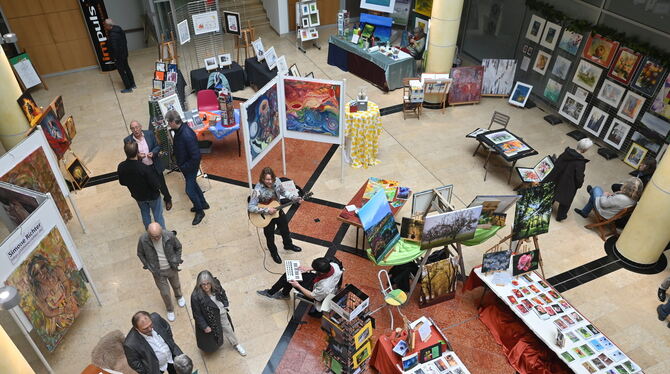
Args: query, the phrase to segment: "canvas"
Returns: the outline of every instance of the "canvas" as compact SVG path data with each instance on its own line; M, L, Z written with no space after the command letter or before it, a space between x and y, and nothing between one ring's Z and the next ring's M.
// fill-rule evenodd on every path
M534 14L531 18L526 34L526 38L536 43L539 43L546 20Z
M65 111L64 110L64 106L62 96L58 96L50 105L50 106L56 114L58 119L61 120L64 116Z
M529 97L532 90L533 86L517 81L515 86L508 100L510 104L521 107L524 107Z
M643 106L646 99L640 95L628 90L619 108L617 115L628 121L632 123L636 120Z
M88 289L71 255L68 250L58 229L54 227L40 242L33 252L10 275L6 283L16 288L21 296L20 307L33 325L37 334L44 343L49 352L54 351L76 319L89 296Z
M90 177L87 170L81 162L77 156L70 164L67 168L67 170L71 177L75 185L78 189L82 189L88 181Z
M423 221L406 217L403 216L401 224L400 237L406 240L417 242L421 242L421 235L423 227Z
M617 84L612 81L605 79L597 96L598 99L606 103L615 108L617 108L626 91L626 89Z
M484 66L470 66L466 67L457 67L451 69L451 77L453 81L448 97L449 104L478 103L481 99L482 83L484 70Z
M69 116L66 121L64 126L65 126L66 133L67 137L70 142L75 138L76 134L76 129L74 121L72 116Z
M473 238L475 233L482 210L482 206L477 206L425 217L422 238L421 248L424 249L443 246L448 244Z
M4 224L5 228L0 235L0 242L4 241L9 235L27 219L29 215L37 209L39 204L38 200L33 196L25 194L17 190L4 186L0 186L0 223Z
M599 137L602 130L609 117L609 115L604 111L596 107L592 107L591 111L588 116L584 124L584 129L597 137Z
M670 123L646 111L641 118L641 123L647 128L661 136L662 138L666 138L670 132Z
M539 250L533 250L528 252L512 255L512 275L516 276L532 271L537 270L539 266L539 260L540 255Z
M631 141L638 144L639 146L643 147L657 155L660 150L661 145L650 139L639 132L635 131L631 137Z
M482 90L482 95L509 95L512 89L514 82L514 78L516 67L516 60L512 59L482 59L482 66L484 66L484 70Z
M271 47L265 51L264 56L268 67L271 71L276 66L277 60L278 59L275 51L274 47Z
M607 39L598 34L590 35L583 50L582 55L585 58L605 68L609 67L614 57L619 46L618 42Z
M608 74L609 77L626 85L630 82L637 67L641 60L642 56L638 53L628 48L622 47L618 51L613 64Z
M433 0L415 0L414 5L415 3L414 11L425 16L429 17L431 16Z
M559 114L560 114L578 126L587 106L587 104L585 101L579 100L571 93L566 93L563 99L563 101L559 110Z
M225 32L233 34L240 35L241 31L240 30L240 13L225 11L223 12L225 24Z
M35 102L31 95L27 92L24 92L17 100L17 102L29 123L31 127L36 126L41 115L42 111L38 105Z
M564 81L566 79L571 65L571 61L559 55L556 59L552 68L551 73Z
M641 62L640 67L634 76L631 82L631 87L632 87L638 90L647 97L651 97L654 93L662 81L666 69L661 65L649 57L645 57L643 61Z
M542 75L546 73L551 59L551 55L548 53L544 51L540 50L537 55L532 69Z
M259 91L260 95L254 100L248 100L245 104L242 110L246 110L246 121L248 125L248 130L245 135L249 138L249 149L252 165L255 165L255 161L262 152L272 143L277 139L281 133L278 108L278 91L276 82L263 92Z
M412 216L419 215L423 215L437 210L437 207L432 203L434 195L432 189L419 192L413 194L412 209L411 208ZM453 185L447 185L435 188L439 194L440 193L445 200L450 203L453 189Z
M626 138L631 127L622 121L617 118L614 118L603 140L617 149L620 149Z
M545 97L549 100L555 103L559 103L558 102L562 88L562 84L558 83L559 82L552 80L554 79L549 79L545 88L543 95Z
M602 71L602 69L590 63L585 60L581 60L578 66L572 81L576 84L584 88L589 92L593 92L595 88L599 81Z
M65 130L51 107L48 106L40 118L39 123L45 135L50 146L56 155L58 159L61 159L67 150L69 149L70 143L67 137Z
M573 55L576 55L581 45L583 39L583 35L566 29L563 34L558 46L565 51Z
M658 92L649 110L660 115L670 120L670 75L668 75L660 90Z
M358 215L361 221L372 255L378 263L382 261L392 249L399 239L400 235L396 226L394 217L389 204L384 190L380 189L374 194L372 198L359 209Z
M553 51L559 39L560 32L561 30L561 26L557 24L547 21L540 41L540 45Z
M510 251L500 251L496 252L490 252L484 253L483 258L481 272L486 273L494 271L504 271L508 269L510 262Z
M496 209L494 213L497 214L501 214L507 211L522 195L477 195L473 200L467 207L472 207L476 206L481 205L486 201L499 201Z
M426 306L448 300L455 296L455 288L458 269L458 262L451 258L426 264L421 274L421 294L419 303Z
M521 197L516 204L516 210L513 229L512 230L512 240L518 240L543 234L549 231L549 226L554 198L554 183L548 182L537 186L528 188L521 191Z
M319 82L315 82L292 79L284 79L284 94L286 105L286 130L291 131L327 135L336 139L340 137L341 92L342 84Z

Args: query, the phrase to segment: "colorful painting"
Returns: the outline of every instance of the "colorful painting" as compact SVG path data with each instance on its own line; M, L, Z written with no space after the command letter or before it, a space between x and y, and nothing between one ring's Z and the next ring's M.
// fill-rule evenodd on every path
M537 55L536 58L533 68L533 70L537 72L542 75L544 75L548 69L549 63L551 59L551 55L548 53L544 51L540 50Z
M556 59L553 67L551 73L556 76L563 80L566 79L571 65L571 61L559 55Z
M565 51L573 55L576 55L583 39L583 35L566 29L563 34L558 46Z
M17 165L5 174L0 177L0 181L5 182L36 191L44 193L48 192L52 195L64 221L68 221L73 217L64 196L61 191L44 152L44 148L39 148L17 164Z
M249 150L252 166L259 157L280 135L280 127L278 111L278 101L277 84L276 82L264 90L259 91L255 99L251 99L244 103L244 109L246 116L247 129L245 128L249 144Z
M554 198L554 184L550 182L534 187L528 188L521 191L522 196L517 202L513 229L512 232L512 240L518 240L546 233L549 231L549 226Z
M582 54L583 57L603 67L608 68L613 60L619 46L618 42L607 39L598 34L592 35L591 34L588 39Z
M421 248L424 249L444 246L448 244L473 238L477 227L482 210L482 205L425 217L422 237Z
M36 126L40 117L42 113L41 109L36 103L30 94L26 92L20 96L17 102L28 121L31 127Z
M513 87L516 68L516 59L482 59L482 65L484 68L482 95L504 96L509 95Z
M0 241L4 241L6 237L25 221L31 213L37 209L39 203L35 197L21 192L16 189L6 185L0 185L0 222L5 226L7 230L3 230L3 234L0 234Z
M670 76L669 74L656 96L651 106L650 110L655 113L659 114L667 119L670 119Z
M304 133L321 134L339 138L340 134L340 118L342 85L335 83L327 83L288 79L284 79L284 93L286 105L286 130Z
M540 255L539 250L533 250L524 253L516 254L512 256L512 275L516 276L532 271L537 270L539 266L539 260Z
M618 115L632 123L634 123L641 110L646 100L645 98L629 90L626 94L624 98L617 114Z
M469 66L467 67L462 67L452 68L451 73L453 81L448 98L450 105L456 104L477 103L481 100L481 95L484 71L484 66Z
M414 11L418 13L426 16L429 17L431 16L433 0L415 0L415 6Z
M235 12L224 11L223 14L224 14L225 28L225 32L233 34L240 35L240 14Z
M545 88L543 95L549 100L555 103L559 103L558 102L562 88L562 84L558 83L559 82L552 80L554 79L549 79Z
M21 296L20 307L33 325L37 334L43 341L50 352L55 349L74 322L89 296L88 290L82 276L66 246L58 229L54 227L42 240L35 250L21 263L7 279L6 283L16 288Z
M645 57L632 81L631 86L641 92L646 96L651 97L658 87L662 80L662 78L665 72L665 68L661 65L648 57Z
M39 123L45 135L50 146L56 155L58 159L62 158L65 152L69 149L70 143L67 137L67 133L58 119L55 113L51 107L48 106L40 118Z
M618 50L614 63L608 74L609 77L626 85L630 82L637 67L641 60L642 55L627 48L623 47Z
M370 246L371 253L377 262L382 261L389 253L400 238L399 232L396 226L394 217L389 204L387 200L385 191L381 189L376 192L372 198L359 209L358 215L361 221L368 242Z
M89 181L90 177L86 169L77 156L70 164L67 168L68 173L69 173L76 188L81 189L85 186L88 181Z
M367 9L380 12L389 13L393 13L395 5L396 0L361 0L360 4L360 8Z
M625 89L612 81L605 79L597 96L598 99L606 103L615 108L617 108L626 91Z
M554 50L559 38L558 38L561 30L561 26L557 24L547 21L542 37L540 41L540 45L549 49L550 50Z
M576 84L584 88L590 92L593 92L595 88L598 83L603 69L600 68L595 65L588 62L584 60L581 60L576 71L572 81Z
M533 86L517 81L515 86L508 100L510 104L521 107L524 107L529 97L532 90Z

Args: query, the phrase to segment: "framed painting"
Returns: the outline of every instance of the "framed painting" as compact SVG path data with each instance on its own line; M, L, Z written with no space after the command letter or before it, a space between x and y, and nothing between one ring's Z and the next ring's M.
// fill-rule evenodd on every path
M76 155L75 158L67 167L67 171L72 179L73 183L77 189L81 189L85 187L86 183L89 181L90 177L89 173L87 169L79 159Z
M554 185L551 181L537 186L525 189L521 191L521 197L516 204L516 210L512 232L512 240L518 240L542 234L548 232L554 198Z
M64 126L66 131L67 137L70 142L73 140L76 135L76 129L74 121L72 116L69 116L66 121Z
M277 59L276 63L277 71L279 74L286 75L288 74L288 67L285 56L283 55Z
M591 110L584 124L584 129L598 138L609 116L606 112L594 106Z
M433 0L415 0L414 5L414 11L425 16L430 17L432 12L432 8Z
M626 89L620 86L612 81L605 79L597 96L598 99L606 103L615 108L617 108L626 91Z
M271 71L276 66L277 60L278 59L275 51L274 47L270 47L269 49L265 51L264 56L268 67Z
M558 55L553 65L551 73L562 80L566 80L571 65L571 61L559 55Z
M165 117L165 115L168 111L173 110L177 111L182 119L184 118L182 107L177 94L174 94L169 96L162 99L158 100L159 108L161 110L161 114ZM213 58L215 62L215 64L217 59Z
M668 75L660 90L658 92L650 108L651 111L660 115L666 118L666 119L670 119L670 75Z
M64 106L62 96L59 95L56 99L54 99L50 105L50 106L54 111L55 112L58 119L61 120L64 116L65 111L64 110Z
M573 77L572 82L584 88L590 92L593 92L595 88L599 81L601 74L603 70L595 65L590 63L585 60L580 60L580 62L574 76Z
M320 20L318 12L313 14L310 14L309 19L309 26L311 27L315 27L320 25Z
M393 13L395 5L396 0L360 0L360 8L386 13Z
M276 77L260 90L251 98L242 104L240 110L244 128L245 148L247 155L249 168L253 168L280 140L283 134L279 116L278 83L278 79Z
M549 63L551 59L551 55L543 50L539 50L537 55L535 61L533 68L534 71L542 75L544 75L548 69Z
M630 122L634 123L642 108L646 99L630 90L628 90L619 108L617 115Z
M536 43L539 43L541 38L543 29L546 22L546 20L536 15L532 15L525 37L530 40Z
M40 118L39 123L45 135L50 146L56 155L58 159L61 159L70 146L70 142L67 138L66 132L56 115L54 110L48 106Z
M559 110L559 114L560 114L578 126L584 113L587 106L586 102L578 99L575 95L570 93L566 93L564 97L561 105Z
M517 81L515 86L508 100L509 103L515 106L524 107L527 101L532 90L533 86Z
M641 122L645 127L661 136L662 138L666 138L670 132L670 123L654 115L649 112L645 112L641 118Z
M660 150L661 145L650 139L639 132L635 131L631 137L631 141L645 148L651 152L657 154Z
M310 24L309 23L309 17L303 17L302 16L301 21L302 28L308 28Z
M583 39L583 35L566 29L563 34L558 44L559 48L573 55L576 55L581 45Z
M191 37L190 36L188 21L188 20L185 19L177 25L177 29L180 42L180 46L190 41Z
M627 86L631 80L636 69L641 60L642 56L638 53L628 48L622 47L618 51L613 64L608 73L609 77Z
M369 358L372 352L372 346L370 342L370 340L368 340L363 347L360 348L353 356L353 368L355 369L359 367L365 360Z
M241 34L240 27L240 14L236 12L223 11L225 27L225 32L228 33L239 35Z
M482 66L484 66L484 70L482 92L482 96L505 96L509 95L513 87L516 68L516 60L512 59L482 59Z
M452 243L473 238L476 230L483 207L481 205L476 207L467 208L435 215L429 215L424 218L424 225L421 237L421 248L424 249L442 246Z
M293 64L289 69L289 74L294 77L300 77L301 75L298 68L296 64Z
M340 81L312 80L303 80L298 77L286 77L283 81L283 90L285 105L285 112L283 116L286 120L285 137L339 144L342 144L343 121L344 83Z
M560 25L547 21L540 41L540 45L553 51L559 39L560 32L562 28Z
M631 127L622 121L617 118L614 118L603 140L608 144L616 148L616 149L620 149L626 138Z
M309 10L310 14L313 14L318 13L317 4L317 2L315 1L310 3L309 4ZM379 0L382 1L384 0Z
M547 82L545 89L543 93L543 96L554 103L558 103L560 95L562 88L562 84L550 78Z
M198 35L220 31L218 15L217 11L211 11L192 15L192 19L194 32L195 35Z
M640 165L644 159L648 151L648 150L643 147L637 143L633 142L627 154L623 160L624 162L635 169L638 169Z
M24 92L17 100L17 102L29 123L31 127L36 126L41 115L42 111L28 92Z
M466 67L457 67L451 69L452 86L448 95L448 101L450 105L458 104L477 103L481 100L481 96L484 68L483 66L468 66Z
M598 34L591 34L587 40L585 47L582 53L583 57L605 68L608 68L613 60L619 46L619 42L609 40Z
M645 57L631 82L631 87L636 89L646 96L651 97L657 89L661 82L666 69L661 65L648 57Z
M259 62L263 60L264 58L265 49L262 42L261 38L255 39L257 40L252 41L252 47L257 58Z

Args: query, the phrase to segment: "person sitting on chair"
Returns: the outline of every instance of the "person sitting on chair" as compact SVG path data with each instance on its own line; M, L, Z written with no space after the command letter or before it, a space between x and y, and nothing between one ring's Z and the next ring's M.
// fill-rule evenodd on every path
M620 191L612 193L604 193L601 187L587 186L587 191L590 195L588 202L581 210L577 208L574 209L575 212L585 218L587 218L591 211L595 208L598 214L605 219L609 219L613 217L621 211L636 204L640 197L643 189L642 181L638 178L633 177L625 181L621 187Z
M639 178L643 184L643 189L647 186L656 169L657 163L656 159L652 158L645 158L642 162L637 169L629 173L629 175ZM616 192L620 190L622 185L621 183L616 183L611 186L613 192Z
M422 59L424 50L425 50L426 35L421 27L415 27L414 32L409 37L409 43L407 47L400 48L401 50L409 54L413 57L418 60Z
M327 295L335 292L342 276L342 267L338 260L321 257L313 260L310 268L301 266L299 269L302 273L302 281L287 281L286 274L283 274L271 288L257 291L258 294L264 296L275 299L287 299L292 288L294 288L307 298L315 301L316 312L310 312L311 316L320 317L321 304Z

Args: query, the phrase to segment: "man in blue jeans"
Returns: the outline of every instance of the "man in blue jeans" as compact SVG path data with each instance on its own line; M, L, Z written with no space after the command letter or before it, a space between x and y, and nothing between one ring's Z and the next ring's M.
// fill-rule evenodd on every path
M163 208L159 190L160 186L160 182L156 173L150 166L146 165L139 160L138 153L138 144L135 142L129 142L124 144L124 149L127 159L118 165L117 170L120 184L127 187L130 192L132 197L136 200L141 212L143 222L146 229L152 221L158 222L163 229L166 228L162 212ZM152 213L155 219L150 218Z
M196 225L200 223L205 215L204 210L210 208L201 189L197 183L196 179L200 164L201 157L196 135L188 125L184 125L178 112L170 109L165 115L165 121L171 129L175 131L173 145L176 162L185 179L185 189L187 194L193 205L191 211L196 213L191 225Z
M657 310L657 316L660 321L665 321L670 313L670 299L664 304L658 305ZM670 285L670 277L667 277L661 284L657 294L658 298L661 302L666 302L666 293ZM670 329L670 322L668 326Z

